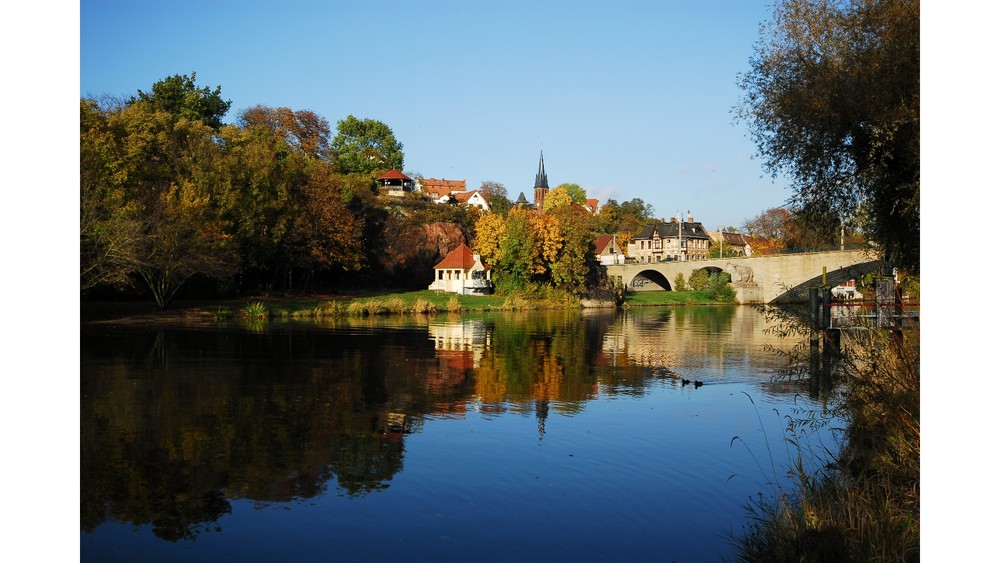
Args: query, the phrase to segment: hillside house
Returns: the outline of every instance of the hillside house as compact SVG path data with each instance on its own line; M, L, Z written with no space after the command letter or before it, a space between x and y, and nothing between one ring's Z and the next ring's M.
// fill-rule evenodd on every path
M452 180L429 178L424 178L420 180L420 188L423 195L428 198L440 203L447 202L452 195L464 194L466 191L466 180Z
M393 169L376 179L378 183L380 192L395 197L400 197L409 192L413 189L413 180L396 169Z
M477 207L486 212L490 212L490 207L486 195L479 190L472 190L474 191L455 194L454 196L458 203L464 207Z

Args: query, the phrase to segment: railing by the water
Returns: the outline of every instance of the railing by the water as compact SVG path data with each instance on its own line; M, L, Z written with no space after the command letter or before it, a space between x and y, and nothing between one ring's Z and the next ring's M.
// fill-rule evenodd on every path
M837 301L829 304L829 312L826 316L829 321L827 328L836 329L903 329L910 330L919 328L919 303L907 303L901 304L858 301Z

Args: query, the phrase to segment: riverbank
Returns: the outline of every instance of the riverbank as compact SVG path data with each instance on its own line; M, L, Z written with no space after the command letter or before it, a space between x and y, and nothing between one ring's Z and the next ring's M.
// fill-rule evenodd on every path
M107 302L103 301L82 301L80 307L81 323L135 323L202 324L233 317L266 318L297 318L343 316L365 316L385 314L432 314L446 312L500 311L579 308L584 306L613 308L617 306L613 301L582 301L571 296L556 293L540 296L461 295L423 290L410 292L347 292L332 294L272 295L258 295L234 299L219 300L175 301L162 310L150 301ZM655 291L627 293L623 307L721 304L709 297L706 292L690 291Z

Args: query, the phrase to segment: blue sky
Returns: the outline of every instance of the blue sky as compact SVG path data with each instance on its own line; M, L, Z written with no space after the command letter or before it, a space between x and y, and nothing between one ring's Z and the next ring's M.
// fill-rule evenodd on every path
M422 1L322 2L190 1L150 2L87 0L80 3L80 95L132 94L169 75L196 73L199 86L221 86L223 96L233 102L227 121L234 121L238 111L259 104L311 110L328 119L332 128L347 115L380 120L390 126L405 150L404 170L427 177L466 180L470 190L489 180L504 183L512 200L523 190L530 199L540 151L544 151L550 185L575 182L600 201L642 198L662 218L689 211L708 227L738 226L767 208L784 204L790 193L784 180L773 180L762 170L744 124L735 124L730 110L740 99L736 76L747 69L760 24L771 16L765 0L647 1L613 3L584 1L496 2Z

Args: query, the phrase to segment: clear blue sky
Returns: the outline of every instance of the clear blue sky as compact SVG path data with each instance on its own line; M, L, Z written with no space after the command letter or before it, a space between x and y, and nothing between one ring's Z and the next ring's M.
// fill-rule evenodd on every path
M688 211L707 227L738 226L767 208L784 204L790 193L784 180L773 181L751 157L755 151L744 124L735 124L730 110L738 101L737 73L746 71L760 23L770 17L766 0L649 1L636 2L546 1L535 2L389 1L352 2L196 1L149 2L86 0L80 3L80 96L133 94L170 75L196 73L199 86L221 86L223 97L233 102L227 121L235 121L238 111L259 104L311 110L328 119L332 129L347 115L380 120L390 126L405 152L404 170L427 177L466 180L470 190L489 180L504 183L512 200L523 190L530 199L540 150L544 152L550 186L575 182L600 201L642 198L662 218Z

